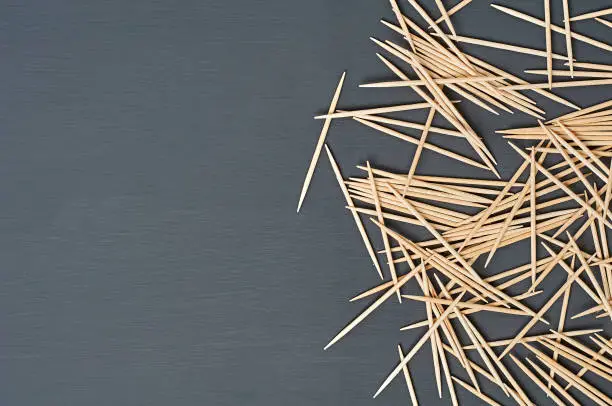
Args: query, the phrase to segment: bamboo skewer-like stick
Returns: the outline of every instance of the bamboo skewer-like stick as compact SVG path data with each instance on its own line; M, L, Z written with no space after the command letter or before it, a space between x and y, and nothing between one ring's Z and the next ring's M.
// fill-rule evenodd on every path
M367 251L381 279L384 279L384 277L375 253L373 249L367 233L359 216L355 210L351 210L355 223L359 231ZM326 152L335 175L348 206L354 209L354 204L346 187L339 168L335 160L331 151L327 145L325 145Z
M567 81L569 82L542 83L535 83L516 85L510 85L502 87L503 90L524 90L543 89L548 87L549 89L556 88L563 88L585 86L591 86L612 85L612 78L605 79L581 80Z
M418 406L418 403L411 376L408 367L407 363L403 368L403 372L413 406ZM402 349L400 345L398 345L398 349L400 360L401 363L404 359L404 355Z
M446 309L434 323L431 328L427 331L398 365L388 376L373 396L375 399L380 394L397 375L403 367L405 365L409 362L416 353L429 338L430 336L439 326L460 301L464 294L460 294Z
M385 219L393 220L410 224L421 226L421 224L418 220L411 218L403 216L390 213L383 212L382 214ZM376 210L368 209L357 207L346 206L346 208L352 212L364 214L371 216L377 216ZM433 226L441 230L445 231L449 231L453 229L452 227L444 226L436 223L432 223ZM391 249L394 251L394 248Z
M425 199L439 202L450 203L462 206L484 208L489 201L489 200L478 197L474 197L458 193L452 195L441 190L444 187L439 187L432 190L424 189L413 186L406 189L406 195L411 197ZM360 184L360 182L355 182L351 181L350 186L352 192L362 192L365 190L364 185ZM383 194L387 196L389 194Z
M377 212L378 221L384 224L384 219L381 208L378 192L375 184L373 174L368 160L366 164L368 172L368 176L370 183L372 196L374 200L375 208ZM393 282L397 285L397 276L395 266L390 248L388 237L386 233L381 233L384 246L391 275ZM401 296L399 288L396 293L399 302L401 303Z
M500 6L495 4L491 4L491 6L505 13L528 22L535 24L541 27L546 27L546 23L541 20L528 15L509 8L508 7ZM572 38L573 38L579 41L584 42L604 50L612 52L612 45L607 44L599 41L594 40L586 36L580 34L574 31L573 30L570 34ZM553 24L550 25L551 30L564 35L566 30Z
M440 353L440 358L444 373L445 378L447 382L447 387L448 387L451 399L451 404L454 406L459 406L459 403L457 399L456 392L454 386L445 352L446 349L444 348L445 344L442 343L441 339L438 335L436 339L438 345L442 351ZM464 361L456 354L456 350L452 353L462 362ZM452 347L446 347L449 349Z
M321 151L325 142L326 136L332 119L326 119L321 132L310 164L306 176L301 192L297 208L297 212L299 212L308 189ZM345 71L341 77L333 97L328 111L331 115L335 109L341 92L346 73Z
M570 15L569 6L569 0L563 0L562 3L563 7L564 21L565 36L566 44L566 49L568 56L568 62L570 70L571 76L573 79L574 75L574 68L573 51L571 35Z
M546 51L547 55L546 59L547 65L548 85L549 89L552 89L552 48L551 31L550 0L544 0L545 29L545 33Z
M605 9L592 12L587 13L570 18L570 21L578 21L595 18L595 17L599 17L612 14L612 8L609 8Z

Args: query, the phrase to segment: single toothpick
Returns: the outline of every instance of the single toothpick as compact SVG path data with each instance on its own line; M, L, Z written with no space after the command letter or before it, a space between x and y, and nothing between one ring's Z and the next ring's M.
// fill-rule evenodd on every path
M610 28L612 28L612 22L601 18L595 18L596 21Z
M546 28L546 22L528 15L509 8L508 7L500 6L495 4L491 4L491 6L505 13L528 22L535 24L541 27ZM584 42L604 50L612 52L612 45L607 44L590 38L586 36L579 34L574 31L570 32L571 37L579 41ZM562 34L565 34L565 29L557 26L551 23L550 29L555 32Z
M555 370L555 372L565 380L571 383L594 402L601 406L606 406L612 404L612 400L607 396L569 370L567 369L527 343L523 343L523 345L536 355L538 359L548 366L550 368Z
M378 221L384 225L384 219L382 213L379 197L378 191L376 186L371 168L369 161L366 162L368 173L368 178L370 182L372 196L374 201L375 208L377 213ZM390 248L389 240L385 232L381 233L381 234L387 258L389 268L393 282L397 284L397 275L393 258ZM401 296L399 288L396 293L399 302L401 303Z
M601 215L594 209L586 203L574 192L558 179L539 163L536 161L536 165L539 171L547 177L561 189L575 200L579 204L584 207L596 217L604 222L608 227L612 228L612 224L611 224ZM509 142L510 146L525 159L528 160L529 158L527 154L526 154L513 144Z
M414 42L413 41L412 36L407 26L396 0L390 0L391 7L397 19L400 24L402 31L402 33L406 39L413 50L415 50Z
M472 0L463 0L449 10L448 9L447 16L449 17L459 11L472 2ZM444 20L445 16L443 15L434 22L438 24Z
M531 260L532 284L535 283L536 278L537 258L537 234L536 227L537 229L536 210L536 180L537 170L535 158L535 150L532 148L530 156L530 225L531 239L530 237Z
M363 224L356 210L351 210L355 223L359 231L367 251L381 279L384 279L379 263ZM338 166L329 147L325 145L326 152L334 173L344 197L349 207L353 208L355 207L343 179L342 175Z
M545 303L538 312L537 315L540 316L544 315L548 310L556 301L560 296L564 294L566 290L570 288L573 283L580 275L585 268L581 268L581 269L574 273L560 289L555 292L548 302ZM537 318L534 317L527 323L519 333L515 336L502 353L499 357L499 359L503 358L507 354L512 350L512 349L520 340L533 326L537 322ZM523 345L527 345L524 342Z
M464 294L460 294L447 308L435 322L430 329L426 332L405 357L389 375L381 385L380 387L373 396L375 398L381 393L402 369L412 358L433 333L460 301Z
M405 284L417 273L420 272L422 266L423 266L429 261L427 260L422 264L409 273L400 277L397 282L392 285L392 287L367 308L358 316L340 331L324 348L325 351L347 334L377 308L391 296L397 292Z
M545 37L547 57L546 58L547 63L548 81L548 85L549 89L552 89L552 50L551 31L550 0L544 0L545 29Z
M598 361L603 357L605 357L605 353L607 352L607 348L601 347L601 349L596 355L591 358L594 361ZM582 377L588 370L589 369L584 367L575 375L578 377ZM570 381L564 389L567 391L568 389L572 387L572 383ZM596 334L594 335L598 336L600 335ZM590 336L591 340L593 340L592 336L591 338Z
M325 142L326 136L332 119L326 119L321 132L310 164L306 176L301 192L297 208L297 212L299 212L308 189L321 151ZM331 102L328 112L330 114L334 112L340 95L346 72L344 72L341 77Z
M558 82L552 83L552 78L550 83L537 83L514 85L510 85L502 87L502 89L507 90L525 90L542 89L548 87L549 89L556 88L580 87L583 86L593 86L612 85L612 77L607 79L579 80L572 81L566 82Z
M504 220L504 224L496 239L492 249L491 249L487 258L485 262L485 267L487 267L496 251L499 247L502 240L512 220L520 208L523 204L527 193L530 189L529 185L526 185L520 193L516 201L511 210ZM531 191L531 195L535 195L535 191Z
M353 111L345 111L316 116L313 118L318 119L326 119L356 117L361 117L365 115L381 114L386 113L406 111L422 109L429 107L429 103L414 103L412 104L407 104L392 106L388 106L375 108L365 109Z
M547 58L548 54L546 50L540 50L498 42L475 38L457 35L450 38L455 41L470 44L483 46L498 49L535 56L543 57ZM552 53L551 54L553 59L558 60L568 60L568 56Z
M406 384L408 388L413 406L418 406L418 403L415 390L413 384L413 382L409 372L408 365L403 366L403 373L405 378ZM404 355L402 349L400 345L398 345L398 349L400 360L401 363L404 359Z
M575 16L570 19L572 21L578 21L595 18L595 17L599 17L612 14L612 8L606 8L608 9L604 9Z
M570 71L558 70L552 70L551 72L553 76L570 77L581 77L604 78L612 78L612 72L604 71L583 71L575 72L571 70ZM549 73L545 70L540 70L536 69L534 70L525 70L525 73L533 74L538 75L546 75Z
M474 395L488 404L492 406L500 406L502 405L496 402L492 399L463 381L453 376L452 378L454 381Z
M456 36L456 32L454 27L444 6L441 0L435 0L436 5L438 9L442 15L443 20L446 24L448 28L451 32L453 36Z
M407 189L410 185L420 158L429 130L436 112L434 108L431 108L429 113L416 150L414 155L412 161L410 168L406 177L406 183L402 195L405 195Z
M568 56L568 60L571 76L573 79L574 75L574 68L573 51L571 35L570 17L569 6L569 0L562 0L563 6L564 24L566 44L566 48Z
M554 400L556 404L561 406L565 406L565 403L558 398L554 392L553 392L528 369L526 365L519 361L516 357L511 354L509 354L510 357L521 370L541 389L550 397Z
M553 387L566 399L574 406L581 406L565 389L552 378L553 375L549 376L536 364L528 358L525 359L537 373L544 379L548 382L548 389L552 389L550 388ZM551 370L551 375L555 372Z

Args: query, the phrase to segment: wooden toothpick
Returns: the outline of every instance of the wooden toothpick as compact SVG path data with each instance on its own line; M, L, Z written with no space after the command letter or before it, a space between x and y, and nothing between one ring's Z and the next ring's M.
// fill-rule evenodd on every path
M325 142L326 136L332 119L326 119L321 132L310 164L306 176L301 192L297 208L297 212L299 212L308 189L310 183L321 151ZM328 112L330 114L335 111L345 77L346 73L345 71L341 77L331 102Z

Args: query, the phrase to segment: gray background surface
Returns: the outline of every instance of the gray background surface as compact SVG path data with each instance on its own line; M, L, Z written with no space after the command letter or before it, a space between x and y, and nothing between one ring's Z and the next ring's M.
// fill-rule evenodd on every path
M387 1L244 1L98 0L0 1L0 176L3 193L0 203L0 405L364 405L409 404L404 383L397 379L377 401L370 397L397 361L395 344L413 345L421 332L398 332L400 326L424 318L424 306L390 302L351 335L325 353L322 348L366 303L348 304L347 298L378 282L325 158L321 160L300 216L294 213L299 191L321 124L310 117L326 110L341 71L349 71L339 107L386 105L418 99L405 90L357 89L359 82L393 79L374 55L379 51L367 37L396 38L377 21L393 18ZM328 138L346 176L360 173L350 168L368 159L376 166L406 171L415 147L383 136L350 121L336 121ZM476 0L452 19L459 33L544 49L543 30L490 9L488 1ZM497 117L464 102L460 107L494 153L506 178L520 163L513 152L492 130L535 123L522 113ZM528 68L545 68L544 59L466 45L463 49L517 74ZM428 347L411 364L420 400L426 405L451 404L437 398ZM484 177L488 175L425 151L417 173ZM491 340L514 335L525 319L487 316L476 320ZM526 244L500 250L490 268L493 272L529 261ZM609 88L588 88L557 92L584 106L609 98ZM576 56L584 61L610 63L610 55L575 41ZM577 31L609 42L611 31L592 21L574 25ZM561 283L565 274L561 270L544 283L545 295L529 303L536 307ZM533 15L543 16L540 1L502 2ZM571 1L574 14L610 5L610 1ZM551 118L568 110L541 98L536 98ZM578 292L572 296L570 315L589 304ZM567 327L603 326L604 321L589 319ZM524 385L541 405L547 401L532 384ZM554 22L561 23L561 1L553 1ZM478 404L471 395L458 388L463 404ZM563 36L554 35L555 51L564 52ZM425 120L425 111L407 115L414 120ZM491 395L508 402L496 389ZM558 304L549 315L556 321Z

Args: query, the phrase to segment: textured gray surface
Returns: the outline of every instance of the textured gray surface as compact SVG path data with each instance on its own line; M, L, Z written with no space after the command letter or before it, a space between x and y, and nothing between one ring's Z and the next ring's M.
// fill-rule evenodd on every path
M423 318L424 307L388 303L354 333L325 353L321 348L364 304L348 304L348 297L378 282L325 159L320 162L300 216L294 213L299 191L321 124L310 117L325 110L341 71L349 71L339 107L387 104L416 99L404 91L357 90L357 84L367 80L392 78L373 54L378 51L367 36L393 37L377 20L392 17L387 1L237 1L233 2L146 0L26 1L0 1L0 169L3 197L0 201L0 326L0 404L5 405L340 405L408 404L408 394L399 379L376 401L370 397L396 361L396 343L413 344L419 332L399 333L399 326ZM357 173L349 168L368 159L377 165L406 171L415 148L381 136L353 122L334 122L328 138L346 175ZM476 0L453 19L459 33L544 48L543 30L490 9L488 1ZM492 131L497 128L534 124L525 114L493 116L464 102L461 107L497 157L502 175L507 177L518 164L515 154ZM426 405L449 404L448 397L437 399L428 348L411 363L420 400ZM469 51L515 73L544 66L544 60L465 45ZM426 151L419 173L483 175ZM476 320L490 338L508 337L523 323L519 318L490 316ZM526 245L499 250L491 267L496 271L528 260ZM609 88L558 92L585 106L609 97ZM575 42L577 58L610 63L609 55ZM611 32L595 22L583 22L576 30L609 41ZM539 1L512 1L505 4L542 16ZM604 7L609 0L571 2L576 13ZM565 110L538 97L551 118ZM563 278L561 271L544 285L547 297ZM571 301L572 311L586 307L585 298L576 293ZM533 385L525 385L540 405L547 402ZM477 404L473 397L458 389L463 404ZM553 1L555 21L561 21L560 1ZM569 328L604 324L590 319ZM563 52L563 37L554 36L556 50ZM424 112L409 117L424 121ZM549 317L556 320L557 305Z

